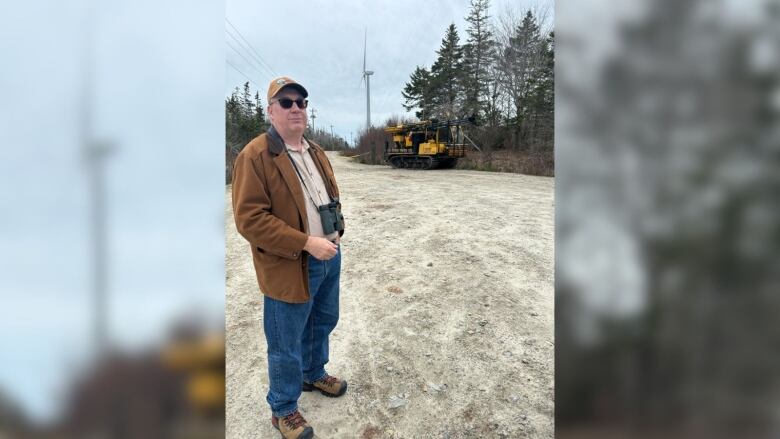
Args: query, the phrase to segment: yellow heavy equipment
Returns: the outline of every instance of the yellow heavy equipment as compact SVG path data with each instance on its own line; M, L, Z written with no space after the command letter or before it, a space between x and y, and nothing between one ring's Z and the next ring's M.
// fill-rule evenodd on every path
M394 168L403 168L422 169L451 168L455 166L458 158L464 157L467 145L464 141L468 140L470 144L475 146L465 134L462 129L462 125L475 125L474 117L463 119L440 121L434 119L388 127L383 130L392 136L392 146L389 140L385 143L384 158Z
M225 347L224 334L215 333L199 335L195 338L176 341L166 346L162 354L163 363L170 369L186 375L186 395L187 399L197 413L204 416L223 415L225 404Z

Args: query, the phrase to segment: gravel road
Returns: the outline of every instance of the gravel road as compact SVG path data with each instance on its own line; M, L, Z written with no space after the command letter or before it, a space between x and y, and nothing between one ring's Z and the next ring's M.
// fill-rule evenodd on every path
M334 153L329 153L341 191L346 230L342 243L341 319L331 338L331 359L327 372L347 379L351 385L346 396L334 400L315 393L304 393L298 404L319 438L552 438L554 434L554 293L554 178L458 170L413 171L358 164ZM270 410L265 401L268 379L262 316L262 296L257 287L248 243L235 231L228 186L226 194L226 286L227 378L226 437L232 439L280 437L270 424Z

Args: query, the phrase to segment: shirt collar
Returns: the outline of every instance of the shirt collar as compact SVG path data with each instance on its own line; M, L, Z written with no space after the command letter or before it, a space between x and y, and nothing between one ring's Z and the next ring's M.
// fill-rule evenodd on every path
M301 151L301 152L305 152L309 149L309 145L305 138L302 138L302 141L303 147ZM288 151L297 152L299 152L297 150L293 148L289 145L285 143L285 146Z

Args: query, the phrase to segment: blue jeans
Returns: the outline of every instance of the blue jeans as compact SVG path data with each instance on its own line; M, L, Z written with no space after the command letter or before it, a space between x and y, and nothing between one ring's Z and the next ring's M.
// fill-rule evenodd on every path
M336 326L339 315L339 283L341 260L340 247L337 254L325 262L308 255L308 268L310 301L299 304L283 302L264 296L264 328L267 344L269 379L269 391L266 398L275 417L283 417L296 411L298 407L297 402L302 390L302 381L313 382L323 378L326 374L324 366L329 360L329 335Z

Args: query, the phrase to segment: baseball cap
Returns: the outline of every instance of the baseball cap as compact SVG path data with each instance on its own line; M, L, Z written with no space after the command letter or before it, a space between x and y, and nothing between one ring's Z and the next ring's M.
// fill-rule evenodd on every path
M272 98L284 88L286 87L290 87L294 88L301 93L304 98L308 96L307 90L301 85L292 79L288 77L283 76L273 79L270 83L267 95L267 102L270 103Z

